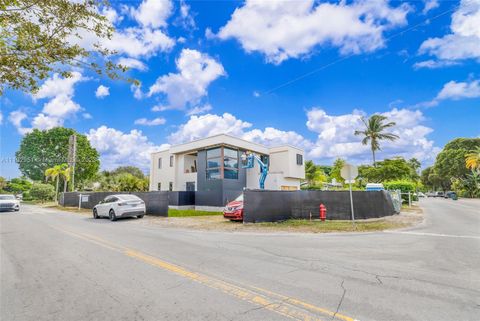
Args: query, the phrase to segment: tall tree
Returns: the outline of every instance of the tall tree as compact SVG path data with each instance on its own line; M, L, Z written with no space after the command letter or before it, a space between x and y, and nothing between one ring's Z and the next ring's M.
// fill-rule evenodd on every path
M441 152L437 155L434 167L437 174L444 180L448 182L455 178L461 179L466 177L471 171L466 166L466 159L467 155L480 146L480 138L458 138L447 143ZM447 184L444 188L448 189L450 184Z
M5 88L11 88L30 93L36 92L39 87L39 81L48 77L52 72L56 72L65 77L71 76L71 72L74 67L88 68L99 74L104 74L113 79L122 78L121 73L128 68L115 64L110 58L114 52L104 47L105 40L110 39L114 31L113 27L106 17L100 13L100 9L106 6L107 2L103 0L2 0L0 4L0 96ZM79 45L83 38L93 38L98 40L93 47L85 48Z
M92 147L86 136L78 133L75 130L62 127L57 127L53 129L42 131L35 129L30 133L26 134L21 141L20 148L16 153L16 159L19 165L19 168L23 175L33 180L39 181L44 179L45 170L59 164L68 162L68 155L69 137L75 133L77 137L77 153L75 171L75 182L80 183L94 176L98 171L100 164L98 152Z
M387 122L386 124L387 117L380 115L376 114L371 116L368 120L363 117L362 116L362 120L365 126L365 130L357 130L353 133L356 135L360 135L364 136L362 143L363 145L367 145L370 143L373 161L373 166L376 166L375 155L375 151L381 150L380 145L380 140L386 140L393 141L399 138L399 136L392 133L385 132L385 129L390 128L397 124L394 122Z

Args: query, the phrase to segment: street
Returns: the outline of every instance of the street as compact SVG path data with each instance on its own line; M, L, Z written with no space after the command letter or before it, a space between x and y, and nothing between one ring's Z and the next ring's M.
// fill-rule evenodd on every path
M24 204L20 212L0 212L1 236L1 320L281 320L399 320L479 320L480 310L480 202L476 200L451 200L435 198L420 200L426 220L421 225L407 230L349 234L343 233L321 234L221 232L159 227L149 223L150 218L120 220L116 222Z

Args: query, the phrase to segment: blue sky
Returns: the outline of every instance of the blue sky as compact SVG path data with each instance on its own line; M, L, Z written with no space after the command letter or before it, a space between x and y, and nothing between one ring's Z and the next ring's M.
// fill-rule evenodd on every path
M24 134L34 128L46 129L60 125L73 128L86 135L101 154L102 168L107 169L126 164L148 169L149 153L167 146L223 132L268 145L291 144L304 148L308 158L327 165L339 156L357 164L370 162L370 152L353 134L354 129L361 129L361 117L380 112L398 124L393 130L402 137L396 143L384 143L379 159L393 156L416 157L425 165L431 164L444 144L455 137L478 137L480 133L480 0L446 1L290 1L175 1L145 0L141 1L112 1L112 7L100 9L117 29L114 38L101 44L118 52L114 60L133 67L128 74L142 82L141 88L131 88L130 84L98 77L87 70L77 69L72 78L64 79L54 74L34 96L8 90L1 99L1 176L14 177L19 175L17 165L11 162ZM85 33L82 39L71 39L87 48L97 40Z

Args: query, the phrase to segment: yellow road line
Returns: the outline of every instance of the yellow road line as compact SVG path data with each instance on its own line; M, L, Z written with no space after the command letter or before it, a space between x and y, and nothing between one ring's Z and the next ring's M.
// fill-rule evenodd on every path
M117 252L172 273L225 293L229 295L292 319L309 321L320 320L317 315L319 313L339 320L348 321L357 321L354 319L291 297L286 296L267 290L258 287L250 286L241 287L241 286L186 269L180 266L165 261L144 253L122 246L115 244L97 236L56 228L59 231Z

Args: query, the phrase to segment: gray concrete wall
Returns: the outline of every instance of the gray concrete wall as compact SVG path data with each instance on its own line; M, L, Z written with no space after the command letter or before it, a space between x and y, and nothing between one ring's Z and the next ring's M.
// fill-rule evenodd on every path
M168 205L169 201L168 192L155 191L153 192L134 192L130 193L126 192L73 192L61 193L59 202L61 206L78 207L79 203L79 195L89 195L89 199L88 202L81 202L81 208L93 209L92 208L107 196L115 194L132 194L137 196L145 202L147 215L168 216Z
M314 218L319 218L319 205L323 203L327 209L327 219L336 220L351 220L351 213L350 200L348 191L288 191L246 190L244 193L244 222L269 222L285 220L293 218L302 219L309 219L311 213ZM355 219L361 219L376 218L396 214L389 193L382 191L372 192L358 191L353 191L353 196Z

